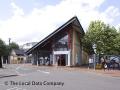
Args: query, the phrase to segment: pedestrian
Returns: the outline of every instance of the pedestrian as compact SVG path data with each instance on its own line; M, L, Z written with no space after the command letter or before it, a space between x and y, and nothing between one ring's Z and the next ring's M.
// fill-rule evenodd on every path
M103 57L101 59L102 67L104 70L104 72L106 68L107 70L107 66L106 61Z
M115 60L111 60L112 66L113 71L115 68Z
M107 66L107 69L110 70L110 64L111 66L110 61L111 60L107 60L106 62Z
M91 56L89 59L89 64L88 69L92 67L93 63L93 58Z

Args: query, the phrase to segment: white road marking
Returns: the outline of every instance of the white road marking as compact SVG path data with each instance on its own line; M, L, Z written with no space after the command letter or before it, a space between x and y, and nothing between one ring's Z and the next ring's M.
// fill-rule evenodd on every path
M30 69L22 67L23 66L19 66L15 69L17 70L19 69L26 70L30 70Z
M19 70L20 66L18 66L15 70L16 73L19 74L20 74L18 70Z
M24 70L27 71L28 70L31 70L27 68L24 68L23 66L18 66L18 67L16 67L15 71L18 75L20 75L20 76L25 76L26 74L20 73L19 70ZM27 74L28 75L28 74Z
M22 70L31 70L27 68L26 68L22 68Z
M17 70L21 68L19 65L16 69Z
M50 74L50 72L38 70L37 71L47 74Z
M15 70L16 73L21 76L24 76L26 74L23 74L18 71L21 67L22 66L18 66Z
M31 69L23 68L20 66L19 65L16 69L16 71L19 75L20 74L18 70L20 69L25 70L29 70ZM38 70L37 71L47 74L50 74L50 72Z

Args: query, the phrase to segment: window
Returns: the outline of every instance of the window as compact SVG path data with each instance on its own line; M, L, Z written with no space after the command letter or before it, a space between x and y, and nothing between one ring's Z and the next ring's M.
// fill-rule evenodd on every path
M23 60L23 58L20 59Z
M16 58L19 60L20 60L20 58Z
M64 51L68 50L68 35L67 34L55 42L54 46L54 50L59 51Z

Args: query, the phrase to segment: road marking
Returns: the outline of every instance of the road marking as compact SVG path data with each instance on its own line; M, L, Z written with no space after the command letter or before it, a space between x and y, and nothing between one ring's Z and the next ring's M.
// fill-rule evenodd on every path
M38 70L37 71L47 74L50 74L50 72Z
M15 69L18 70L20 69L25 70L30 70L30 69L22 67L23 66L19 66Z
M24 66L19 66L17 67L16 67L15 71L18 75L23 76L27 75L24 73L24 74L19 72L21 71L19 70L29 71L30 69L22 67ZM28 73L27 74L28 76Z
M20 67L19 65L16 69L16 70L20 69Z
M25 68L20 68L23 70L29 70L31 69Z
M26 74L23 74L18 71L21 67L19 65L15 70L16 73L21 76L24 76Z
M19 69L26 70L30 70L30 69L22 67L23 66L19 66L15 69L17 70Z
M17 71L20 67L19 65L15 70L16 73L19 74L20 74L19 71Z

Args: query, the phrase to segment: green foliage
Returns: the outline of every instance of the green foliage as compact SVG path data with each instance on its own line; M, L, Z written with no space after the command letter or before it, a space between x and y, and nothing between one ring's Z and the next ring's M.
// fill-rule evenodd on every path
M10 43L10 45L7 45L4 43L5 42L0 39L0 56L8 56L11 50L14 49L19 49L19 45L14 42Z
M114 47L117 54L120 54L120 31L117 36L114 40Z
M4 43L5 42L0 39L0 68L2 68L2 64L1 57L4 56L8 56L11 50L14 49L19 49L19 45L13 42L9 44L11 45L7 45Z
M19 49L19 45L14 42L12 42L12 44L11 42L9 46L10 50L15 49Z
M0 39L0 68L2 68L2 64L1 57L2 56L5 54L5 49L6 47L4 42Z
M92 45L95 43L97 46L97 53L102 54L100 53L109 54L120 54L120 53L118 49L120 48L120 35L115 28L110 26L111 25L107 25L103 22L99 21L92 21L89 26L88 30L85 35L83 39L83 46L87 52L92 53L90 52L94 49L92 49Z
M4 55L5 53L6 46L5 45L4 40L3 42L0 38L0 56Z

